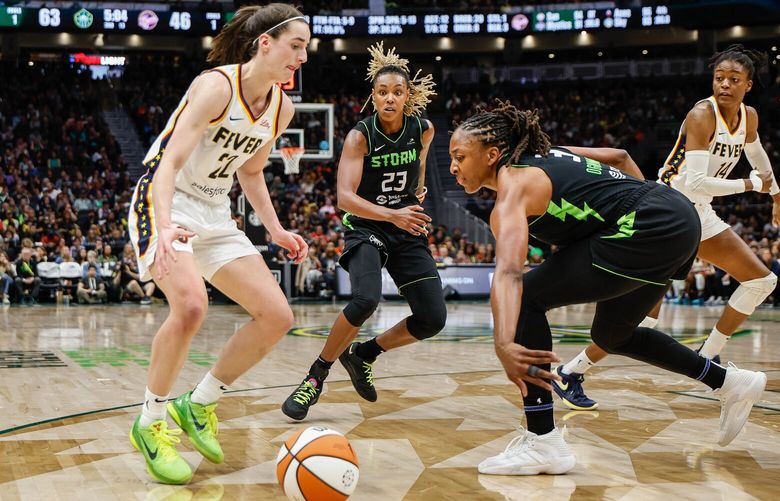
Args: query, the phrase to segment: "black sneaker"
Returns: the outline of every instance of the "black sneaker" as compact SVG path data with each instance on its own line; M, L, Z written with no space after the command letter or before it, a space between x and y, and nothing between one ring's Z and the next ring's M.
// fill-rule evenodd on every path
M377 401L377 394L373 382L373 376L372 365L374 360L369 361L360 357L354 352L359 343L354 341L340 356L339 360L347 371L350 377L354 387L359 395L366 400L373 402Z
M319 380L312 375L308 375L290 396L286 399L281 408L282 412L289 417L296 420L303 420L307 415L309 409L312 405L316 404L322 392L324 377ZM327 376L327 372L323 375Z

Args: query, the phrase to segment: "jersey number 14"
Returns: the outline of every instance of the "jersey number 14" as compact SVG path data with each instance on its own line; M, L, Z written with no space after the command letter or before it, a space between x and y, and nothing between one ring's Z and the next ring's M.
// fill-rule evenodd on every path
M714 177L723 178L725 178L728 174L733 164L733 162L723 162Z

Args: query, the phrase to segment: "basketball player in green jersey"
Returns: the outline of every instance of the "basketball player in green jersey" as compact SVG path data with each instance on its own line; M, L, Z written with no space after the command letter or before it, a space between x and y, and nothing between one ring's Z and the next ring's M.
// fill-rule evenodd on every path
M594 341L612 353L620 354L702 381L722 400L718 445L727 446L744 426L753 404L760 398L767 381L765 373L722 367L655 329L636 327L649 310L663 295L670 280L686 276L695 257L702 228L698 214L686 196L659 184L632 178L621 171L566 148L552 148L535 112L522 111L502 102L495 110L478 112L458 126L450 140L451 172L469 194L483 187L497 191L497 199L489 221L496 238L496 267L491 289L491 303L495 325L495 349L508 377L522 392L528 431L511 441L503 453L480 462L479 473L510 475L562 474L573 468L577 461L554 422L551 385L561 378L550 371L550 363L558 360L552 349L552 337L546 314L548 310L565 305L598 302L591 330ZM523 273L529 234L545 242L563 247L531 272Z
M702 224L702 239L697 256L720 268L740 282L700 351L702 355L720 362L719 354L728 339L742 323L774 290L777 280L750 248L711 208L712 197L754 191L771 194L773 200L772 223L780 226L780 189L774 177L769 159L758 138L758 116L755 109L743 104L744 95L750 91L755 74L766 64L766 55L735 45L713 56L712 96L697 103L688 114L681 127L677 143L659 173L659 181L683 193L694 203ZM562 380L552 386L566 406L576 410L594 410L599 405L587 396L582 387L585 372L608 354L594 343L572 360L556 369ZM748 179L725 179L741 157L743 151L753 168ZM659 302L639 326L656 327L662 301Z
M446 320L446 308L435 262L428 248L426 224L431 220L419 205L424 197L425 161L434 133L431 122L418 118L433 93L432 76L411 79L406 60L398 57L392 49L385 54L381 43L369 50L372 56L368 72L373 88L371 96L375 113L357 124L347 136L338 169L338 206L346 212L343 219L346 230L346 246L339 263L349 272L353 297L334 323L324 348L303 381L282 405L283 412L294 420L304 419L310 407L317 402L330 368L337 357L347 370L357 392L366 400L375 401L377 396L373 383L372 363L380 353L434 336L443 328ZM353 342L361 326L372 315L381 297L381 267L386 268L410 306L412 314L379 336L363 343Z
M222 65L197 76L144 161L147 171L136 186L129 216L130 237L138 256L140 274L153 279L164 292L171 311L153 338L144 404L130 432L130 443L143 454L149 474L160 483L185 484L192 476L192 470L175 448L183 429L195 448L210 462L222 463L224 455L217 438L218 422L215 412L218 399L232 382L259 362L290 329L293 321L291 308L259 253L232 218L229 195L236 175L243 191L276 242L298 263L307 256L308 247L300 236L282 229L273 207L262 172L275 139L285 130L293 115L295 107L276 82L287 81L306 60L310 31L303 15L293 7L278 3L265 6L243 6L215 39L208 59ZM204 319L208 303L204 278L244 308L251 318L227 340L216 363L194 389L168 403L169 394L188 354L190 343ZM168 429L166 411L182 429Z

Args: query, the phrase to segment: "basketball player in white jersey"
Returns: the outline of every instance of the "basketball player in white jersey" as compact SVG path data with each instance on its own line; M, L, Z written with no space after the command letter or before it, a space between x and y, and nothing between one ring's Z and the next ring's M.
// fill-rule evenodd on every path
M769 159L758 138L758 116L755 109L743 104L744 95L751 90L754 76L766 62L766 55L737 45L732 45L722 52L715 54L711 60L714 69L712 85L713 95L696 103L684 120L675 146L659 173L659 181L683 193L693 202L701 220L702 234L698 256L720 268L740 282L700 351L703 356L720 362L719 354L730 337L742 323L773 291L777 283L777 276L770 272L744 241L716 214L711 205L713 197L730 195L751 191L769 193L773 198L772 224L780 227L780 189L775 179ZM591 410L597 408L597 403L586 396L582 388L583 374L608 353L592 343L570 362L555 369L563 379L552 383L553 388L567 406L576 410ZM753 169L747 179L726 179L744 152ZM652 328L657 325L660 301L639 326Z
M262 359L292 326L293 316L287 300L255 247L232 219L229 196L235 172L244 193L277 244L286 249L297 263L307 256L308 247L300 236L284 230L276 216L262 172L275 139L287 128L295 108L276 82L287 81L306 60L310 31L303 15L290 5L244 6L214 40L208 60L223 64L196 77L144 160L149 171L137 183L129 216L130 237L138 256L139 270L145 280L152 277L168 298L170 313L154 337L144 405L130 432L131 443L144 455L150 475L162 483L185 484L192 476L191 468L175 449L181 430L168 429L165 408L200 453L216 464L224 459L217 437L216 402L230 384ZM233 334L222 349L217 362L194 389L168 403L169 393L187 356L190 343L205 317L208 302L204 278L244 308L252 319Z

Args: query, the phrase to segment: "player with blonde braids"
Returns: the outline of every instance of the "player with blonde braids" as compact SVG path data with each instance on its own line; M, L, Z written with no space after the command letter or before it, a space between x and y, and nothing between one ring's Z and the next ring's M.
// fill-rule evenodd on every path
M323 350L302 382L282 405L283 412L292 419L304 420L310 407L317 402L330 368L337 358L344 365L358 393L366 400L374 401L378 398L373 383L372 363L383 352L434 336L443 328L446 320L446 309L436 265L427 245L427 225L431 219L423 212L425 161L434 133L432 123L419 117L434 94L432 75L410 77L409 62L379 43L369 49L372 59L369 65L367 79L372 82L371 99L375 113L357 124L347 136L339 164L337 185L339 208L345 212L343 220L346 231L346 246L339 263L349 272L353 297L335 321ZM379 336L363 343L353 342L361 326L373 313L382 295L381 268L386 268L411 308L411 314Z

